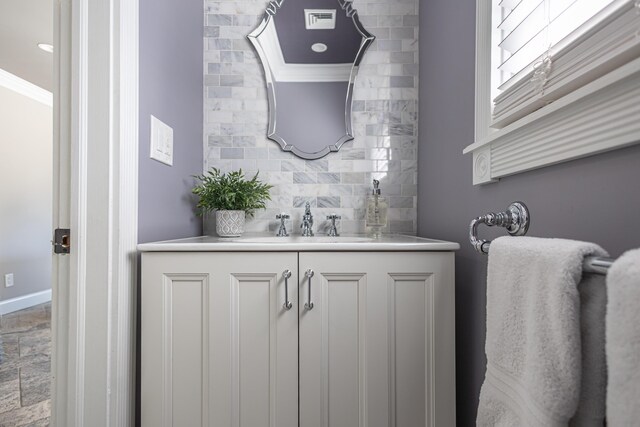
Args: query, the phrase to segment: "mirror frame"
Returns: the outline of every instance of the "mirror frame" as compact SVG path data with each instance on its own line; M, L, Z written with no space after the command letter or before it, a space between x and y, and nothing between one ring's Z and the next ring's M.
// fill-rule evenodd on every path
M352 5L352 1L336 0L342 10L353 22L362 39L358 52L352 66L348 82L345 104L345 125L346 133L333 144L329 144L317 152L308 152L298 149L295 144L286 141L276 133L276 108L274 82L271 69L266 53L260 43L259 36L264 32L272 18L282 6L285 0L273 0L267 5L263 19L256 29L246 36L254 47L260 59L264 73L266 83L269 109L267 138L278 143L283 151L292 153L305 160L312 160L321 158L332 152L337 152L343 144L354 139L352 123L352 106L354 85L360 65L366 51L376 38L362 26L357 11Z

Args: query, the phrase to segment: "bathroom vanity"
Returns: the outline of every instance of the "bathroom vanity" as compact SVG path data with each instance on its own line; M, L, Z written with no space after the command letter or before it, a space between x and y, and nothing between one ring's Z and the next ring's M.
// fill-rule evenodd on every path
M142 426L307 427L336 426L391 426L406 427L455 425L454 279L454 251L460 246L456 243L393 235L374 240L362 236L318 237L278 237L258 235L235 239L204 237L138 245L142 253L141 348Z

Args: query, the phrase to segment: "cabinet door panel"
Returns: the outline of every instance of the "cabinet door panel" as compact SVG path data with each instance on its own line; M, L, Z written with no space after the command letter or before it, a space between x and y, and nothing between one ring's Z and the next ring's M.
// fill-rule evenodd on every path
M298 385L297 368L298 360L297 311L283 309L285 298L283 271L289 268L292 272L289 289L289 300L297 306L297 288L293 279L297 276L297 255L293 253L260 254L254 253L146 253L143 262L142 329L142 379L143 385L142 426L244 426L293 427L298 425L297 398Z
M308 301L308 285L304 270L313 269L311 296L315 306L310 310L300 307L300 427L410 427L455 425L454 364L453 253L360 253L300 253L301 283L299 293L301 301Z
M432 423L427 424L427 419L432 413L431 403L433 392L431 388L433 341L432 329L433 325L433 277L429 275L396 275L389 276L389 295L390 373L391 388L395 397L391 403L392 419L397 427L406 427L432 425Z

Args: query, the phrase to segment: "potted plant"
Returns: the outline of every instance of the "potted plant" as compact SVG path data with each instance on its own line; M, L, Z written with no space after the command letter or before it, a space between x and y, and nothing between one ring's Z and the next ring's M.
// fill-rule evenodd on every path
M244 231L245 217L254 215L255 210L265 208L265 202L271 199L269 192L272 186L258 180L258 173L251 179L246 179L242 170L225 173L213 168L205 174L194 177L201 182L191 191L200 198L197 204L198 214L202 216L216 210L216 233L222 237L239 237Z

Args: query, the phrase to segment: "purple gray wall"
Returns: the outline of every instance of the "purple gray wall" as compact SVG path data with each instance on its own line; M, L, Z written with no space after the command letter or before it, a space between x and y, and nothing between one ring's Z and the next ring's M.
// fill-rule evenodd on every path
M475 1L428 0L420 6L420 85L418 207L418 235L459 242L462 247L456 257L456 326L457 406L458 426L474 426L479 391L484 375L485 304L486 257L473 252L468 242L467 227L472 218L486 212L504 209L511 201L522 200L529 206L532 215L531 236L558 237L592 241L601 245L613 256L618 256L624 250L640 246L640 228L635 226L640 210L640 145L505 178L498 183L472 187L471 155L462 155L463 148L474 141L474 75ZM504 234L504 230L483 228L481 233L488 238Z
M139 93L140 97L139 192L139 242L196 236L202 233L201 219L194 215L194 203L190 193L193 183L192 175L202 173L203 165L203 70L203 4L201 0L172 1L168 0L140 0L140 64ZM172 168L149 158L150 114L174 128L174 159Z

